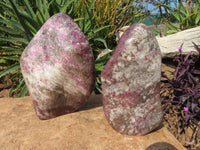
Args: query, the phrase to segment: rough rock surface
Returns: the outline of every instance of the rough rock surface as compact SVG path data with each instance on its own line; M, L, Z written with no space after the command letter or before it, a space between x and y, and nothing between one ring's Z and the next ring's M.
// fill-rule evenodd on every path
M37 116L41 119L47 119L75 111L83 105L86 101L90 95L93 89L95 77L94 72L94 60L92 51L90 47L89 43L79 27L70 17L62 13L60 13L51 17L41 28L31 41L22 54L20 62L23 75L33 102L36 112Z
M178 150L185 150L184 148L167 129L163 127L144 136L133 136L123 135L118 133L112 129L106 120L103 112L102 105L102 100L100 95L96 96L91 96L85 105L79 111L58 117L47 120L39 120L36 116L32 104L30 97L18 98L6 98L0 99L0 149L3 150L153 150L152 147L156 147L155 150L166 150L167 148L171 150L172 145Z
M102 84L103 102L104 110L106 118L113 128L119 132L124 134L133 135L143 135L148 133L157 127L160 123L162 119L163 114L161 109L160 96L160 90L159 86L161 75L161 56L159 47L156 39L154 35L150 29L143 24L134 24L123 34L113 55L105 66L102 72L101 77Z

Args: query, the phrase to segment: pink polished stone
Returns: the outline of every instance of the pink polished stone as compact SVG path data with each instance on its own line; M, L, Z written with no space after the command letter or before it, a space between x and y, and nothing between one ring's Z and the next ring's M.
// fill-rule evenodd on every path
M156 39L154 35L150 29L143 24L134 24L123 34L113 55L105 66L102 72L101 76L103 95L103 103L104 111L106 118L112 127L117 131L123 134L134 135L143 135L148 133L157 127L158 127L162 119L163 114L161 109L160 94L159 84L161 76L161 53Z
M93 90L94 86L95 78L94 61L93 54L88 41L83 33L76 23L68 16L62 13L60 13L51 17L41 28L31 41L22 54L20 62L23 75L30 94L31 95L36 112L37 116L41 119L49 119L61 115L72 112L76 110L82 106L86 101L90 95Z

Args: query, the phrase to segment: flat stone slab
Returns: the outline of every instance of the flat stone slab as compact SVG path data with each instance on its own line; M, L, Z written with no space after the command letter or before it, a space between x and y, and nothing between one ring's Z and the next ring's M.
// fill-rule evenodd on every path
M117 132L110 126L105 118L103 111L102 104L102 98L101 94L96 96L91 96L86 105L77 111L73 113L47 120L40 120L36 115L33 107L32 102L30 97L18 98L0 98L0 146L2 150L72 150L159 150L157 149L164 150L168 149L173 150L184 150L184 148L166 128L162 126L158 129L144 136L133 136L123 135Z
M174 34L162 37L157 37L157 40L159 44L161 51L162 56L163 58L168 57L172 57L180 54L178 49L181 45L183 42L183 47L182 52L185 56L186 55L191 52L192 54L197 55L198 55L198 52L196 51L192 42L193 42L199 46L200 42L200 26L196 27L182 31L178 32Z

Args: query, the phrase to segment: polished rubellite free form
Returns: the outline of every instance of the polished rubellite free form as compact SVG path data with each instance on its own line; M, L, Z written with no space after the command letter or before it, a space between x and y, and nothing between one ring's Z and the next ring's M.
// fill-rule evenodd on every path
M154 129L159 126L159 125L162 120L163 113L162 112L160 98L160 89L161 67L161 53L156 39L152 31L147 26L143 24L138 23L131 26L125 31L120 40L116 48L114 53L111 57L107 64L105 65L101 75L103 98L103 105L104 111L106 118L112 127L117 131L123 134L134 135L143 135L148 133Z
M94 60L93 53L91 49L88 41L83 33L76 23L67 15L62 13L58 13L47 20L25 49L21 57L20 63L23 75L35 108L37 116L41 119L48 119L65 114L73 112L82 106L86 102L90 95L93 90L95 81L95 73Z

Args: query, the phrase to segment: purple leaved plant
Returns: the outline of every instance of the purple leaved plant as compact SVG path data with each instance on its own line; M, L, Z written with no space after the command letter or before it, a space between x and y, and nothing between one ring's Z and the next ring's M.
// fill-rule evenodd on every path
M194 56L190 53L185 56L182 53L182 48L183 44L178 48L180 53L178 56L173 57L173 60L178 63L177 64L173 73L173 78L169 78L165 73L166 72L162 72L162 77L166 79L164 82L165 82L164 87L161 88L161 97L163 98L162 102L164 114L169 114L169 110L175 107L178 118L176 124L179 124L179 128L181 128L180 132L184 132L186 128L192 125L195 125L198 129L199 131L200 123L199 125L200 119L200 66L200 48L194 43L193 43L196 50L198 51L199 55L195 56ZM182 121L181 123L179 122Z

